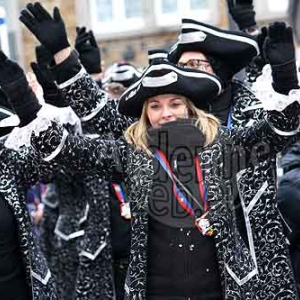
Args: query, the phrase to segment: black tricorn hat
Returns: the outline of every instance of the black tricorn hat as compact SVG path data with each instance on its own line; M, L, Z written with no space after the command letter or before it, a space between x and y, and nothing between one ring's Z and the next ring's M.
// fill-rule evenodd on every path
M141 75L141 73L132 65L128 63L124 62L119 62L121 63L116 63L109 68L108 69L102 82L104 87L109 84L114 83L119 83L123 85L123 86L127 88L128 87L136 81Z
M148 60L149 66L154 60L159 59L167 59L168 55L168 51L164 49L152 49L148 50Z
M242 32L223 30L213 26L190 19L182 19L181 33L176 44L175 43L169 52L168 58L172 63L177 63L184 52L191 51L198 51L204 54L214 56L224 61L230 69L230 71L233 75L241 70L249 64L253 58L259 54L259 48L257 43L254 38L247 34Z
M183 69L177 66L165 59L155 59L152 64L145 69L140 79L131 86L123 93L119 99L119 104L118 109L120 113L129 116L140 117L144 103L147 99L158 95L169 94L175 94L184 96L193 102L195 106L201 109L207 109L209 103L215 99L221 92L222 88L220 79L215 75L200 71Z

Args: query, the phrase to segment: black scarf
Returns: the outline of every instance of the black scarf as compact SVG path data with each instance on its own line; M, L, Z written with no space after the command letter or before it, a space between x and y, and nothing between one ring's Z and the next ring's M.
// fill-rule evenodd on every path
M148 142L153 152L158 148L164 153L170 165L173 172L180 181L199 202L202 202L199 191L195 173L195 155L200 152L203 147L205 140L205 136L194 124L193 120L189 119L179 119L176 121L167 123L157 129L150 129L148 132ZM151 217L162 223L172 227L194 227L194 218L189 215L178 203L174 195L172 182L166 172L161 166L156 158L153 158L153 162L155 174L151 198L149 202L149 213ZM196 211L199 207L181 187L180 189L192 205Z
M193 119L179 119L175 121L169 122L158 128L150 128L148 131L148 143L151 149L157 148L164 152L168 159L171 158L172 152L182 149L188 150L194 156L203 146L205 142L205 137L203 133L193 124L195 123Z
M230 84L222 93L219 97L212 102L211 103L210 108L208 112L210 113L219 119L222 125L226 126L227 125L228 117L230 113L232 102L232 85Z

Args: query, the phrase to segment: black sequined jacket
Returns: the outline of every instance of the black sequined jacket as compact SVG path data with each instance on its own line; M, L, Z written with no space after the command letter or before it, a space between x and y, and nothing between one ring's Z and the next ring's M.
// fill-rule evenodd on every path
M56 291L53 283L53 279L45 258L40 249L36 239L32 232L30 219L26 205L26 193L28 188L40 181L46 181L50 180L54 170L49 164L45 164L41 161L37 159L30 148L22 149L18 152L5 148L2 140L0 146L0 192L3 197L11 207L17 224L18 230L19 243L26 272L27 283L32 293L32 299L36 300L57 299Z

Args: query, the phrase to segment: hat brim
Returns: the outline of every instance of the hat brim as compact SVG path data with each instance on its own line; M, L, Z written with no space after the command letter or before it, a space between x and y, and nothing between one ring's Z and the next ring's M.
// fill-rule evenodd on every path
M10 110L5 107L1 106L0 107L0 137L2 137L8 134L16 127L20 124L20 121L17 115L15 114Z
M0 105L0 127L15 127L19 125L20 121L17 115L11 110L6 107Z
M184 96L193 102L195 106L201 109L206 109L209 103L215 99L222 92L222 87L219 78L209 73L199 71L182 69L165 60L162 63L152 64L145 70L141 78L123 93L120 98L118 109L121 114L134 117L140 117L142 112L143 106L146 100L152 97L165 94L174 94Z
M140 78L141 74L134 66L127 64L120 64L112 67L111 66L111 70L108 70L108 71L102 82L103 86L104 86L111 83L119 83L123 85L124 87L128 87L134 83L139 78Z
M191 19L182 19L182 27L181 34L178 41L171 49L167 58L173 63L177 63L184 52L191 51L198 51L204 54L211 55L223 60L230 68L233 75L238 72L249 64L253 58L259 54L259 48L257 43L253 37L244 33L220 29Z

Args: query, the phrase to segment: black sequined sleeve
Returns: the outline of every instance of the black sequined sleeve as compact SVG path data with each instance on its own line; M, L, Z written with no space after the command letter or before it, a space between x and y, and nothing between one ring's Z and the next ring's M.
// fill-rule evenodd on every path
M248 127L252 126L263 119L264 112L263 107L261 103L251 91L248 86L240 82L235 81L233 84L233 103L231 111L231 129L236 129L240 127Z
M282 112L272 111L266 112L263 120L248 128L244 129L231 130L233 141L240 154L245 157L247 163L255 163L261 160L267 159L270 154L275 154L281 151L289 144L297 138L297 134L299 130L299 122L300 106L298 102L296 102L285 108Z
M112 133L113 135L118 137L122 135L125 129L134 121L132 118L119 114L117 110L117 100L110 99L107 93L101 89L97 83L84 69L73 53L61 64L56 66L53 71L59 87L62 91L63 98L65 99L80 118L82 123L83 128L86 133L95 134L103 134Z
M125 169L128 145L123 139L115 140L90 139L90 138L69 135L65 129L53 122L53 126L47 130L43 132L38 136L33 136L31 140L33 148L42 159L58 165L69 173L80 173L97 174L105 179L110 181L113 180L121 181L123 179L124 167Z
M17 152L9 149L6 150L9 152L10 162L13 162L15 166L19 184L25 187L30 187L35 184L39 182L47 183L52 182L56 174L60 169L58 165L54 162L49 163L41 160L36 154L33 148L27 147L29 148L24 147Z

